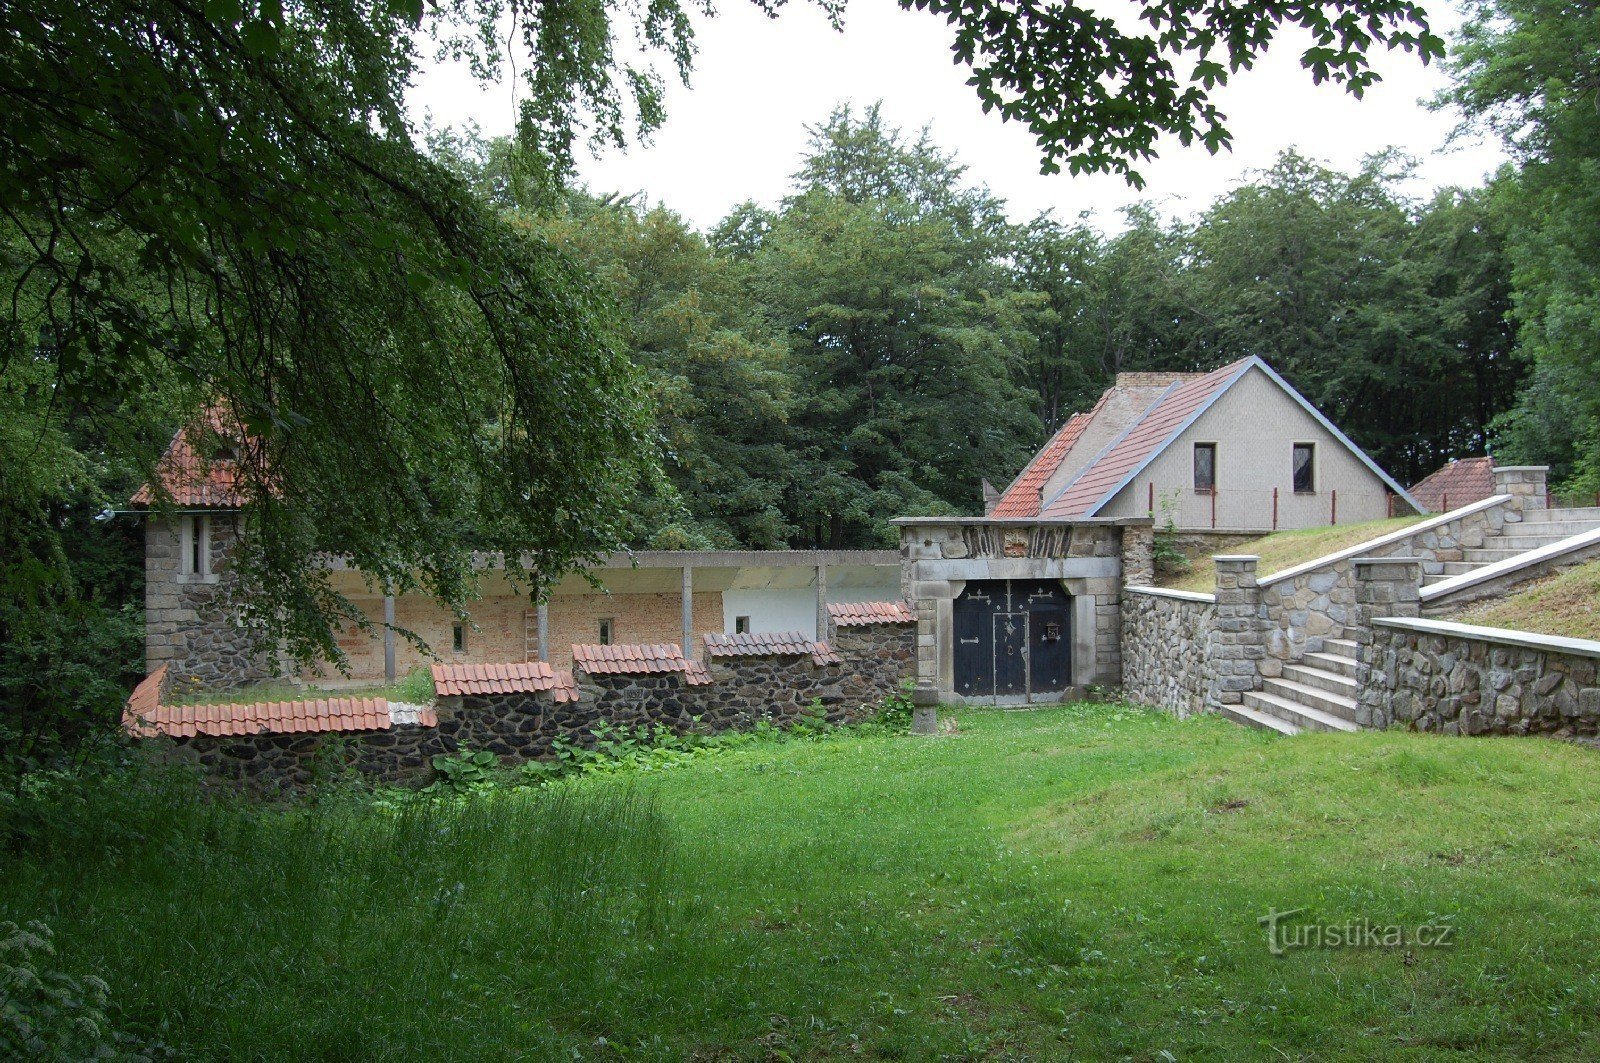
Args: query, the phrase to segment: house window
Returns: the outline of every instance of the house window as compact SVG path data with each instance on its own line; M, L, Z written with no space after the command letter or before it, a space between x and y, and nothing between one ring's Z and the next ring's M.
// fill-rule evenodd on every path
M465 653L467 637L465 624L457 622L452 626L452 646L453 652L460 653Z
M1197 492L1210 493L1216 491L1216 443L1195 443L1194 448L1193 468L1194 472L1194 488Z
M750 616L737 616L735 619L735 634L746 634L750 632Z
M1295 443L1292 452L1292 466L1293 490L1297 493L1315 493L1314 460L1314 444L1306 443Z
M600 645L609 645L613 644L614 634L614 626L615 622L613 618L603 618L599 620L599 626L598 641Z
M186 575L203 577L209 574L209 519L203 515L191 515L181 518L180 531L181 571Z

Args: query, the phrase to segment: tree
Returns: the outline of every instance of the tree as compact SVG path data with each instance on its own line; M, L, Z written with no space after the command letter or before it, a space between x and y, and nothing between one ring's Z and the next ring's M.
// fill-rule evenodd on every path
M1440 100L1461 106L1471 127L1502 137L1518 166L1497 182L1497 200L1506 210L1508 252L1512 265L1511 295L1519 347L1534 365L1534 382L1502 425L1507 459L1550 464L1556 477L1585 492L1600 488L1600 371L1600 243L1594 236L1600 227L1600 12L1593 5L1565 0L1473 0L1451 64L1456 83Z
M972 511L978 504L980 479L1017 464L1038 429L1026 394L1013 383L1014 364L1027 342L1024 313L1038 299L1016 291L1000 260L1010 235L999 202L984 189L962 184L960 167L924 134L912 141L886 125L875 107L858 117L844 108L812 132L811 150L795 178L797 191L786 200L747 262L757 296L788 338L798 401L792 420L801 463L794 509L802 541L835 548L888 542L885 517L912 513Z

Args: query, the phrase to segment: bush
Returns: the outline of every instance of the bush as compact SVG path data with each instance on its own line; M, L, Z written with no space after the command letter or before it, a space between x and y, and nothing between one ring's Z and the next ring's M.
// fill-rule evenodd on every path
M55 969L56 953L50 928L42 922L30 921L23 928L8 920L0 923L0 1056L60 1060L142 1060L152 1058L152 1052L133 1038L114 1029L107 1016L110 992L105 982L94 976L77 977Z

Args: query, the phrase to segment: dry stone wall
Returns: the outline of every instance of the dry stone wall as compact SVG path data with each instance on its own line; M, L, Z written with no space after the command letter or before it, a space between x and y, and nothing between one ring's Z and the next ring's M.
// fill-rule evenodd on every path
M1475 627L1422 619L1378 618L1372 624L1368 673L1359 698L1361 712L1373 725L1452 735L1508 735L1547 734L1593 736L1600 732L1600 643Z
M1122 605L1123 657L1123 688L1126 698L1136 703L1171 709L1182 717L1203 711L1209 686L1208 653L1213 630L1215 601L1206 596L1141 587L1126 589Z

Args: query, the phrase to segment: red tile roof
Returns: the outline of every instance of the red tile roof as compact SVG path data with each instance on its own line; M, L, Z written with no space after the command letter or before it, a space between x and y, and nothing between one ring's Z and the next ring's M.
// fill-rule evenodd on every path
M1490 457L1473 457L1454 461L1434 472L1410 489L1413 498L1431 512L1442 512L1488 498L1494 494L1493 470L1495 461Z
M124 728L133 733L139 733L143 718L158 708L164 695L164 688L169 665L163 664L153 671L137 685L127 700L122 720Z
M131 699L125 726L134 733L143 736L161 734L177 737L368 731L389 729L392 723L389 704L385 699L365 698L336 698L330 699L229 704L159 705L134 715ZM424 726L437 726L437 719L432 709L425 709L419 716L418 723Z
M865 626L879 624L915 623L915 613L909 604L903 601L879 601L873 602L839 603L827 604L827 611L834 624L839 627Z
M714 682L703 664L686 658L679 644L629 645L609 645L575 644L572 648L574 666L594 675L609 674L682 674L687 685L703 685Z
M798 632L768 633L707 634L704 638L707 657L756 656L782 655L787 656L810 656L818 666L842 663L842 658L824 641L813 641Z
M1092 411L1088 413L1074 413L1035 456L1002 495L988 516L996 518L1033 517L1039 514L1041 489L1060 466L1061 462L1092 419Z
M236 508L244 502L237 485L237 463L222 456L205 457L211 450L209 443L217 437L243 439L243 432L220 407L212 407L203 413L198 422L179 431L174 437L156 469L157 476L177 507ZM157 492L152 484L146 483L132 496L131 503L137 507L154 504Z
M548 662L533 662L493 664L433 665L432 670L436 696L444 697L471 694L502 694L544 691L550 691L556 703L575 702L578 698L576 683L570 671L554 669Z
M1204 404L1235 379L1252 361L1245 359L1193 379L1175 385L1120 439L1115 442L1060 493L1043 507L1041 516L1052 519L1071 519L1091 515L1119 485L1168 442Z

